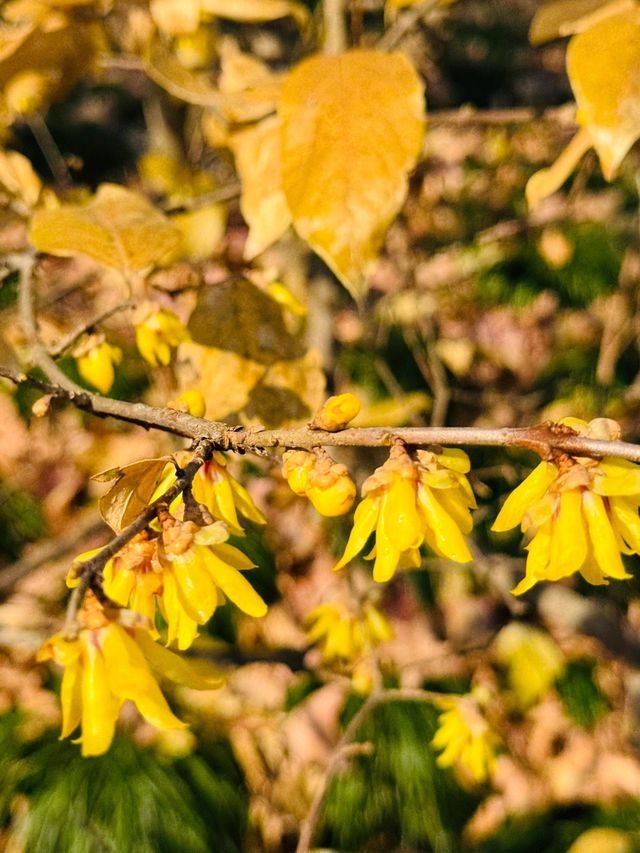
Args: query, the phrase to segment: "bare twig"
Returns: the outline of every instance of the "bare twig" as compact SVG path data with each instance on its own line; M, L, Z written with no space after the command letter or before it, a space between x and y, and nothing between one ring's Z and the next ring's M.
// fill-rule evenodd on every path
M323 24L324 33L323 44L323 52L328 55L343 53L347 46L347 36L345 18L345 0L323 0L322 4Z
M438 5L438 0L425 0L399 15L394 22L378 41L376 46L380 50L392 50L413 28L420 20Z
M61 189L66 189L71 186L72 181L68 166L57 145L44 119L40 113L35 112L27 116L26 120L35 140L48 164L55 183Z
M74 329L62 338L52 347L47 348L50 356L56 357L62 354L80 338L117 313L127 310L135 304L129 300L110 308L98 314L80 326Z

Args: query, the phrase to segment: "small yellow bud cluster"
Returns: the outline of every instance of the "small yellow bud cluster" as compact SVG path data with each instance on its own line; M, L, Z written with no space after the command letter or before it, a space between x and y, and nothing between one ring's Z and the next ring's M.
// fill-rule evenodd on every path
M171 360L172 349L190 338L188 331L176 314L168 309L158 308L150 303L140 307L134 320L136 331L136 345L143 358L154 367L159 365L168 366Z
M322 515L329 517L341 515L350 509L356 494L356 487L347 469L343 464L334 462L327 454L322 452L315 453L299 450L285 452L283 459L283 473L292 490L298 495L307 497L318 512Z

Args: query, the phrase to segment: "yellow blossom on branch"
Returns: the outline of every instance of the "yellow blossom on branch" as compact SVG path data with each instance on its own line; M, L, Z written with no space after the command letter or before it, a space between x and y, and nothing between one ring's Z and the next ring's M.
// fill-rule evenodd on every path
M162 520L162 532L158 538L148 541L144 538L135 540L107 564L104 571L104 592L117 603L129 607L147 616L153 626L158 606L167 624L167 645L176 642L179 649L187 649L198 635L198 627L210 619L218 605L228 598L246 614L257 617L265 615L267 606L241 572L253 568L254 564L238 549L227 542L228 532L224 523L218 522L201 527L191 521L180 521L167 514Z
M238 517L238 513L256 524L266 524L266 518L256 505L246 489L229 472L226 459L222 453L217 452L200 469L194 478L191 489L194 499L205 507L216 520L224 521L228 525L230 532L240 536L244 532ZM167 466L166 474L159 483L149 502L151 502L166 492L177 479L175 465ZM183 457L178 454L177 458L179 463ZM181 496L175 504L182 503Z
M436 760L440 767L458 767L469 773L475 782L481 783L491 776L495 766L496 750L500 742L496 733L491 729L482 712L482 706L486 698L483 690L480 688L467 695L461 696L442 697L437 703L443 710L438 719L438 728L431 742L434 749L442 751Z
M74 350L73 354L76 360L78 370L82 378L105 395L111 388L115 379L115 373L114 366L120 363L122 358L122 351L117 347L106 342L103 335L93 335L83 339Z
M429 451L417 451L417 461L412 460L402 445L396 445L392 449L388 460L365 481L362 488L363 499L356 509L353 527L343 555L334 568L338 570L352 560L365 546L371 534L375 531L375 546L366 559L374 559L373 579L382 583L393 577L397 568L419 567L420 563L419 548L424 542L438 555L463 563L473 559L464 537L472 530L473 522L469 509L476 506L472 490L465 475L469 469L469 460L464 452L456 449L444 449L440 454Z
M134 322L136 330L136 345L141 355L150 365L155 366L161 365L166 366L170 363L172 350L183 342L189 340L189 332L177 315L168 309L160 308L150 312L139 322Z
M592 585L608 584L608 578L629 579L620 554L640 554L640 466L628 461L611 457L596 459L564 455L556 462L543 461L534 470L508 497L496 519L492 529L497 532L507 531L519 524L528 541L525 578L512 590L516 594L526 592L541 580L557 581L578 572ZM560 423L587 437L607 440L619 437L619 426L613 421L599 418L588 423L569 417Z
M322 451L315 453L294 450L285 452L283 459L283 473L293 491L300 496L306 496L321 515L332 517L343 514L350 509L356 494L356 487L347 469L343 464L334 462L329 455Z
M155 672L197 689L210 689L221 685L217 677L200 674L181 658L154 643L145 627L127 628L120 624L103 608L92 594L88 592L84 608L79 615L80 629L76 638L67 638L64 633L56 634L45 643L38 654L38 661L52 660L64 668L61 690L62 712L63 716L61 738L69 737L80 725L82 730L80 740L84 757L99 755L107 751L112 741L119 712L125 700L132 700L145 720L160 729L174 729L186 727L171 711L156 681Z

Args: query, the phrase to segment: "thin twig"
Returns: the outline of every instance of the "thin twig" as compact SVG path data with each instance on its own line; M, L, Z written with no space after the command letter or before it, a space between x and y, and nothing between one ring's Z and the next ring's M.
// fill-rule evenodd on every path
M352 746L360 728L373 709L388 702L399 701L433 702L441 698L442 694L426 690L406 688L396 688L372 693L352 718L335 747L327 765L306 817L302 822L296 853L308 853L315 834L322 807L329 784L345 759L353 755Z
M413 28L422 18L438 5L439 0L424 0L424 1L402 13L398 16L394 22L378 41L376 47L380 50L392 50Z
M332 55L339 54L345 51L347 46L347 35L345 17L345 0L322 0L323 30L323 52L328 55Z
M63 190L71 187L72 181L68 166L57 145L42 115L36 112L29 115L26 120L35 140L41 151L51 171L54 181L58 188Z
M217 449L244 452L258 452L270 448L287 448L312 449L317 446L370 447L391 447L398 439L413 447L438 446L485 446L524 448L537 453L543 458L550 458L554 452L563 452L576 456L599 457L608 456L640 463L640 445L625 442L590 439L564 430L559 431L550 423L521 428L427 427L388 427L354 428L330 432L303 427L267 430L238 428L173 410L101 397L83 390L73 391L0 366L0 375L17 385L28 384L56 397L67 399L80 409L100 417L106 417L196 440L209 440Z
M134 303L128 300L110 308L98 314L88 321L84 323L70 332L62 338L53 346L48 348L49 356L56 357L63 353L81 337L88 333L115 314L133 307Z

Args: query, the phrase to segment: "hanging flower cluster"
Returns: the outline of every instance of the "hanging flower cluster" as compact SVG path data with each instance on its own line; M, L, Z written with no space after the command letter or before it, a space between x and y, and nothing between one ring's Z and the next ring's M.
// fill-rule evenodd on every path
M125 545L103 568L102 590L114 607L107 611L89 591L78 618L79 632L72 639L60 633L46 642L40 653L40 660L52 660L65 667L62 686L63 738L82 723L83 755L99 755L109 747L122 702L130 698L147 721L163 729L183 726L169 710L151 672L159 661L168 676L197 687L197 677L187 677L192 670L182 668L183 660L154 641L160 639L156 617L160 613L166 625L166 645L176 644L181 651L189 648L198 635L198 630L227 598L245 613L257 617L265 616L267 606L242 573L255 567L251 560L228 540L231 532L243 535L239 514L260 524L265 520L245 489L229 474L223 454L217 454L199 469L189 489L170 505L158 504L157 519ZM73 564L66 580L69 587L77 586L87 563L101 548L78 556ZM164 495L177 478L174 464L149 496L149 504ZM136 479L124 477L130 495L139 487L146 465ZM220 684L209 676L202 683L207 689Z
M122 361L122 351L117 347L107 342L103 334L95 334L83 337L74 348L73 353L80 376L87 382L104 394L108 393L113 385L115 378L115 366Z
M488 696L484 688L476 688L472 693L462 696L444 696L437 700L437 705L444 710L438 719L438 728L431 742L434 749L442 751L436 760L439 767L458 767L469 774L476 783L483 783L494 773L496 754L500 741L496 733L490 727L484 715L484 707L487 703Z
M85 598L84 607L78 616L79 628L77 636L68 638L64 633L56 634L45 643L38 655L38 661L52 660L64 668L61 690L62 713L63 717L61 738L69 737L80 725L82 732L80 739L83 756L101 755L108 750L113 738L117 719L124 701L131 700L145 720L157 728L166 729L184 728L185 724L173 714L159 688L156 676L166 677L179 684L197 689L212 689L220 686L220 679L210 674L204 675L188 662L154 642L143 620L132 628L119 623L119 611L107 611L90 591Z
M356 509L353 527L343 555L334 568L338 571L364 549L371 535L375 530L375 546L365 559L374 559L373 578L380 583L392 578L398 568L418 567L421 561L419 549L424 542L438 555L463 563L472 559L465 537L471 530L473 525L470 509L477 505L466 475L470 467L468 456L459 449L444 449L440 454L424 450L417 451L414 461L401 443L392 448L388 460L365 481L362 487L363 499Z
M356 610L343 601L320 604L309 613L307 619L309 626L307 637L310 643L318 644L322 651L323 659L328 662L338 660L355 661L365 652L390 639L393 634L390 624L381 611L370 602L365 602L360 609Z
M608 584L608 578L626 579L630 577L623 565L621 554L640 554L640 467L629 461L607 457L600 459L563 455L555 462L542 461L534 470L508 497L493 525L495 532L507 531L519 524L528 541L525 578L512 590L516 595L525 592L542 580L556 581L578 572L592 585ZM588 422L568 417L560 423L585 436L606 440L618 439L620 432L617 422L602 418Z
M140 307L133 321L135 326L136 344L141 356L152 366L169 365L173 348L190 338L188 330L174 312L164 308L159 308L149 303Z

